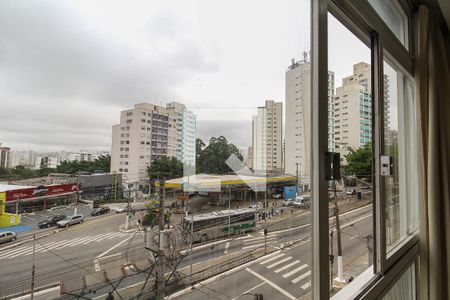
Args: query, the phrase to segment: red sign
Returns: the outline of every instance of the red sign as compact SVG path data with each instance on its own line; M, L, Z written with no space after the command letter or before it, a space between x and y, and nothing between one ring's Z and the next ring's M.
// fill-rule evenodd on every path
M47 196L73 192L77 192L77 184L63 184L61 185L56 185L42 186L26 188L6 191L6 201L12 201L25 199L32 198Z

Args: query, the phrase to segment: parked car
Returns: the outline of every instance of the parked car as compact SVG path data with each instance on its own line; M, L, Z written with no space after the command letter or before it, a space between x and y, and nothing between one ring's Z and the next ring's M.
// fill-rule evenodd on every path
M93 216L97 216L103 214L109 213L110 212L110 208L106 206L102 206L102 207L95 208L91 211L91 215Z
M281 199L282 198L282 194L280 193L276 194L275 193L272 197L275 199Z
M115 211L117 213L123 213L127 211L128 207L128 205L126 204L124 205L122 205L116 208Z
M311 203L310 198L309 196L299 196L293 201L292 205L295 207L302 208L306 208L310 207Z
M57 221L57 226L60 227L67 227L72 225L79 224L83 223L84 219L84 215L80 214L76 214L78 215L68 216L64 219L58 222Z
M17 237L15 232L9 231L5 231L7 232L0 232L0 244L8 242L12 242L16 240Z
M294 200L296 199L292 198L291 199L287 199L283 201L283 206L288 206L292 205Z
M54 226L56 226L58 222L66 218L66 215L60 214L61 215L56 215L48 218L38 223L38 227L42 229L43 228L48 228Z
M356 195L356 189L347 189L346 194L347 195Z

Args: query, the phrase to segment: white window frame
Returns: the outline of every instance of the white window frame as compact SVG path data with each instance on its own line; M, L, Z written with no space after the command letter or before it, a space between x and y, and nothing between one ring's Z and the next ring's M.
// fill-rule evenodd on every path
M413 44L411 16L414 6L407 0L399 1L408 17L408 44L406 49L366 0L311 0L311 92L312 100L311 169L312 195L315 200L312 204L312 253L312 299L329 299L329 252L328 233L329 229L328 214L328 183L325 179L325 155L328 145L328 46L328 11L371 49L372 83L372 143L374 152L372 165L374 166L373 182L374 250L374 266L341 291L337 298L341 299L344 294L350 299L381 299L410 265L418 260L418 233L409 236L393 249L387 258L386 243L385 202L378 158L383 152L383 100L384 90L383 55L393 59L405 73L413 78L414 74L413 54L414 50Z

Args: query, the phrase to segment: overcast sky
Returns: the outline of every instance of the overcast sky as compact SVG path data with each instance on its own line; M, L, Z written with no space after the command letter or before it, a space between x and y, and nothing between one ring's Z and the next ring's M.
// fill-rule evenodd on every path
M160 104L175 100L184 103L198 115L197 135L205 140L214 135L224 135L239 147L246 148L251 144L251 115L256 113L256 107L264 105L266 98L284 102L285 73L293 58L300 59L303 51L309 51L309 0L264 1L260 0L184 1L41 1L3 0L0 7L0 142L13 148L42 151L92 149L109 150L111 143L111 125L118 123L120 111L143 101ZM356 39L335 20L331 18L329 38L330 44L329 68L336 73L336 86L340 86L341 78L351 74L353 64L362 61L370 62L369 49Z

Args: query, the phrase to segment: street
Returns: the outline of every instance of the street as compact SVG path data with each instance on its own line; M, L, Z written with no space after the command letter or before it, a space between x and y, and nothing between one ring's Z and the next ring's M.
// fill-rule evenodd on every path
M217 299L232 299L242 294L257 291L275 299L298 297L308 292L310 287L310 265L311 255L309 211L305 212L271 224L260 223L259 229L246 235L209 243L208 245L194 245L194 251L180 262L179 269L188 269L191 263L195 265L211 261L223 259L229 256L266 248L273 253L227 277L208 284L206 289L201 284L195 289L183 294L183 299L207 299L212 292ZM110 214L94 218L84 224L72 226L67 229L36 241L35 249L36 287L46 286L73 278L79 278L87 274L114 267L148 257L149 253L145 250L143 237L140 232L121 232L118 227L125 222L125 214ZM0 296L5 297L29 290L31 285L32 254L33 250L32 241L18 246L0 251ZM368 250L362 236L371 233L371 204L341 214L342 237L344 263L350 262L362 255ZM136 276L123 281L118 287L119 291L131 284L137 284L144 280L144 276ZM107 286L86 297L96 297L111 290ZM268 236L264 237L263 226L268 227ZM334 228L334 217L330 217L330 228ZM333 271L337 272L336 262Z

